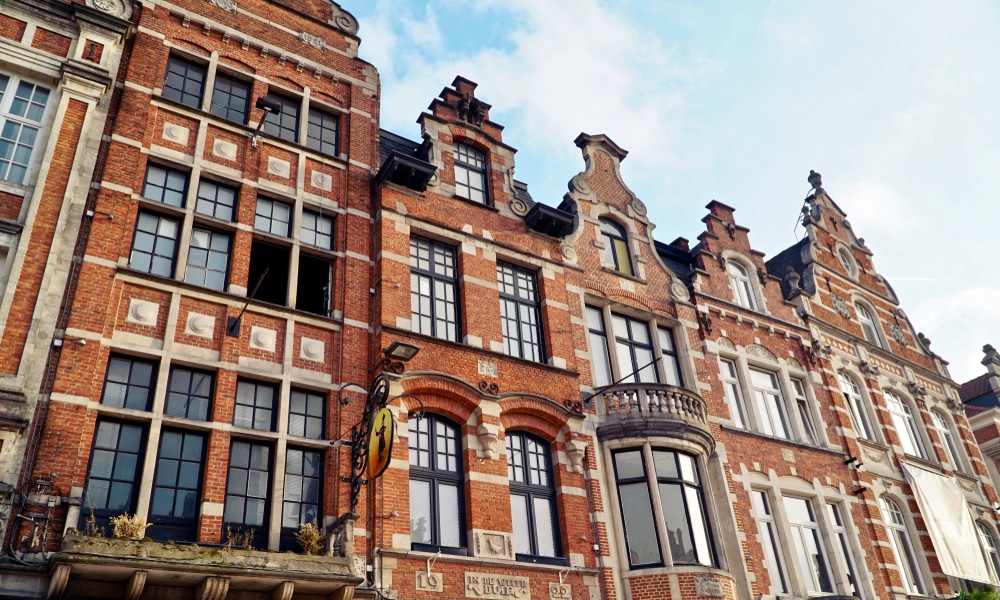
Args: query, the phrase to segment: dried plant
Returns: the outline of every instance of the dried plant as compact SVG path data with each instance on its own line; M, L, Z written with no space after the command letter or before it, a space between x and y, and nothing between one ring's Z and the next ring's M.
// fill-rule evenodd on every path
M146 520L135 515L131 515L125 513L116 517L112 517L110 521L114 528L112 533L116 539L133 540L140 540L144 538L146 529L153 525L146 522Z
M97 525L97 518L93 511L91 511L90 515L87 517L83 534L88 537L105 537L105 528Z
M254 530L249 530L245 531L240 527L234 532L230 526L226 526L226 539L221 548L226 551L231 551L235 549L253 550L252 544L254 537Z
M323 554L325 543L325 538L315 522L300 524L299 531L295 533L295 537L305 554L310 555L319 555Z

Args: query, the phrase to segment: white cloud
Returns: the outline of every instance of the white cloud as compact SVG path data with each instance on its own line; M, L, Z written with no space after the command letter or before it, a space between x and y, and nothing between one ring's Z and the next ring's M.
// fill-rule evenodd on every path
M953 378L960 383L981 375L985 372L980 364L982 357L981 348L985 343L1000 344L1000 339L988 339L1000 330L1000 288L978 286L953 292L943 296L931 297L919 302L909 314L916 328L923 330L933 343L932 349L951 363L950 368Z
M835 200L847 214L855 231L864 236L866 232L878 233L894 237L901 236L913 236L929 224L919 211L915 210L916 202L887 183L876 181L859 181L839 184Z

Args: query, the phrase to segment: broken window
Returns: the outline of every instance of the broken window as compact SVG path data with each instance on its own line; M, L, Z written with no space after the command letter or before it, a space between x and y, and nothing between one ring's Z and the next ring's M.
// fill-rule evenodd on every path
M324 316L329 316L330 312L331 282L331 264L329 260L303 253L299 257L296 303L296 309Z
M260 301L283 305L287 304L287 294L289 270L289 248L277 246L254 240L251 246L248 284L248 293L252 293L266 268L267 273L253 298Z

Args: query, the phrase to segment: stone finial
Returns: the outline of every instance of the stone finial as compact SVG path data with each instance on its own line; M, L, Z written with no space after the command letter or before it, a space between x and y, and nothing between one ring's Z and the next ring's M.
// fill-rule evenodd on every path
M799 289L801 277L791 265L787 265L785 273L783 277L783 283L786 284L789 294L794 291Z
M818 192L822 189L822 179L821 175L813 170L811 170L808 177L808 181L812 188Z
M991 375L1000 375L1000 353L990 344L983 345L983 351L985 355L981 363L988 368L987 369Z

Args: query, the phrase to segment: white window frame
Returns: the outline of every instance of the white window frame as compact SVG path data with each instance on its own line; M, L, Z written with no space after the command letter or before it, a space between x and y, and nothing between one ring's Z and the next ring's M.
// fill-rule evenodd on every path
M741 263L729 258L726 262L726 272L729 279L731 290L733 294L733 300L735 304L753 311L760 311L759 304L756 294L756 290L747 267Z
M32 177L37 175L36 169L38 164L39 152L44 150L50 112L58 102L57 90L55 86L43 84L29 78L25 78L8 71L0 71L0 76L8 77L8 82L0 100L0 136L8 123L15 123L21 126L36 130L35 139L28 156L23 177L18 181L7 179L10 167L14 164L13 159L13 154L7 159L8 167L0 181L6 184L27 187L31 185ZM34 86L32 96L37 88L42 88L48 91L48 96L40 119L36 121L25 116L23 117L12 114L10 109L16 95L17 88L22 82Z
M838 570L849 578L843 582L846 592L864 600L865 596L860 584L862 574L858 570L859 563L855 560L850 541L852 537L848 529L848 523L850 516L849 508L843 503L827 500L825 504L826 514L830 531L834 558L842 563Z
M905 454L928 461L928 454L913 410L907 400L890 390L883 390L883 392L893 425L900 440L900 444Z
M825 546L824 539L820 526L820 518L813 499L790 495L786 495L781 498L785 510L789 534L793 542L791 550L799 560L792 562L797 564L799 578L805 587L805 591L810 595L833 594L836 589L835 578L828 559L829 553ZM809 513L811 521L806 522L794 521L790 516L789 502L803 502ZM808 552L810 539L815 544L820 562L810 564ZM825 572L829 589L823 591L817 568Z
M874 429L864 394L855 377L843 371L838 371L837 376L841 392L844 396L851 422L855 432L860 439L877 442Z
M980 543L987 565L990 570L993 580L997 582L1000 575L1000 549L998 549L996 538L991 528L983 522L977 520L975 523Z
M880 349L885 349L886 345L880 331L877 318L873 312L874 309L859 301L855 301L855 308L858 318L865 340L872 345Z
M939 437L948 465L952 470L964 474L968 472L963 457L962 446L956 442L956 437L954 434L948 418L937 409L931 409L932 424Z
M779 374L774 371L764 369L754 366L750 366L750 376L749 380L754 398L758 424L761 433L783 439L794 439L789 414L788 406L779 381ZM762 384L760 378L754 375L769 377L771 385L769 387Z
M734 424L743 429L749 429L749 421L747 407L740 375L740 367L736 359L720 355L719 359L720 367L720 375L723 385L726 399Z
M791 390L801 427L802 441L815 446L824 446L824 441L817 426L813 410L813 404L806 390L808 386L807 379L803 377L790 375Z
M767 491L752 488L751 493L753 516L757 524L760 541L765 553L765 567L768 571L771 585L769 591L774 594L787 594L789 587L788 575L782 562L783 558L782 546L773 509L773 501Z
M884 523L895 558L896 565L907 594L921 595L925 594L926 584L921 578L921 571L917 554L908 530L908 524L905 515L896 500L887 496L879 496L878 501Z

